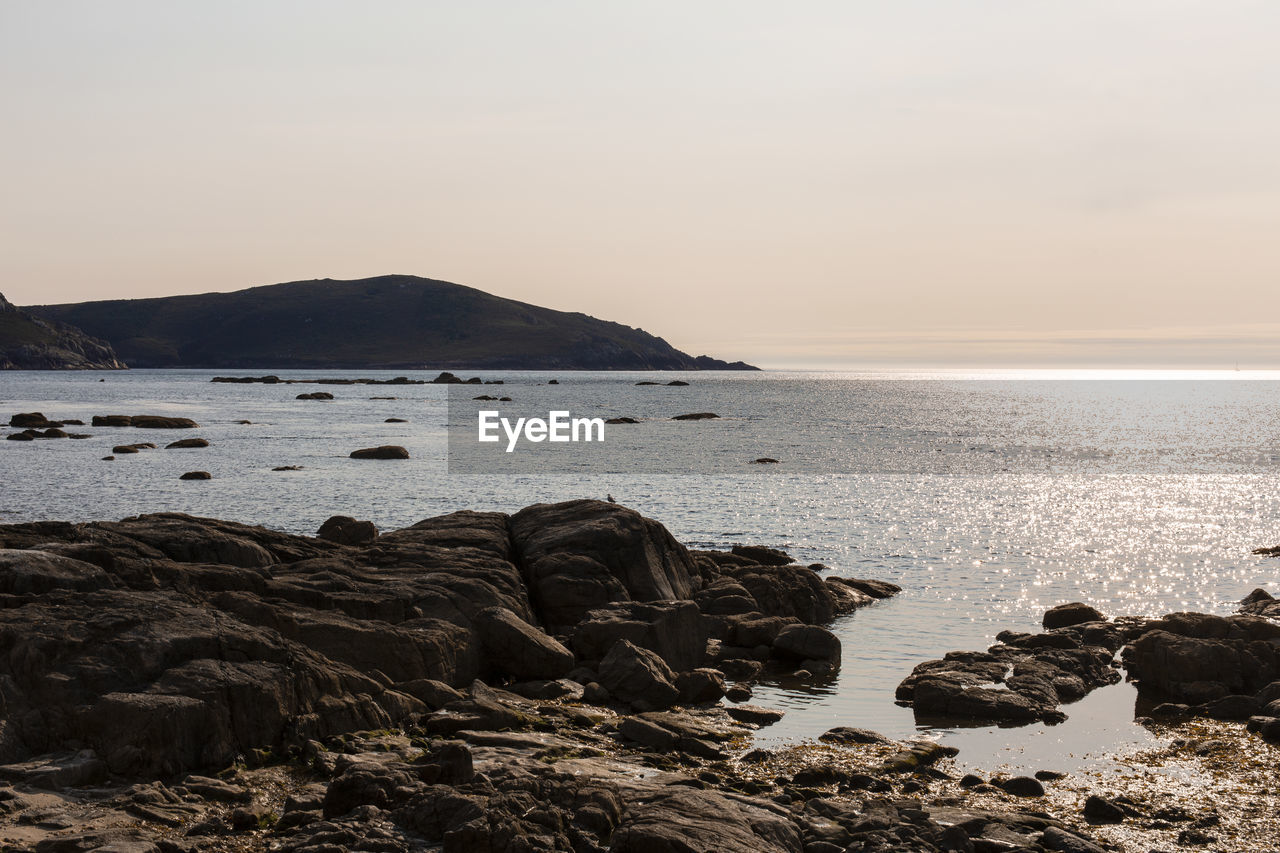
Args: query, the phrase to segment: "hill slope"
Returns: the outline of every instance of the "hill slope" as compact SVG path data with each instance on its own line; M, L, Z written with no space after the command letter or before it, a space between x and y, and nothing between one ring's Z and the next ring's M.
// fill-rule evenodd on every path
M125 369L125 365L121 362L108 344L89 337L78 329L42 320L12 305L0 293L0 369Z
M111 342L124 360L134 367L452 368L563 369L755 369L748 365L687 355L647 332L580 314L556 311L506 299L456 284L410 276L393 275L351 281L317 280L257 287L235 292L31 307L30 311L48 319L72 323Z

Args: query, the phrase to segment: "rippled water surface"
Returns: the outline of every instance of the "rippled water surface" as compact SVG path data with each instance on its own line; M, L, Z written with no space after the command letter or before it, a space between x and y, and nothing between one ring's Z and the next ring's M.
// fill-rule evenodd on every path
M0 442L0 520L99 519L170 510L234 519L308 535L335 513L372 519L385 530L459 508L514 510L530 503L608 494L660 521L693 548L755 543L784 547L801 562L823 562L838 574L893 580L905 593L838 621L845 665L829 684L770 683L757 690L757 702L787 709L787 719L764 734L766 742L814 736L834 725L859 725L900 737L918 732L910 711L893 705L893 689L915 664L953 649L987 647L1001 629L1033 629L1045 608L1071 599L1090 602L1108 614L1157 614L1183 608L1227 613L1253 587L1277 587L1280 563L1250 555L1253 547L1280 543L1280 383L1273 380L1056 379L1030 373L991 377L799 374L691 374L689 388L635 387L639 379L671 380L672 375L481 373L506 383L474 390L513 396L522 405L645 418L635 431L590 464L555 459L502 474L450 474L446 458L447 397L442 386L333 386L334 402L296 401L294 396L317 386L211 384L209 371L133 371L109 374L0 372L0 414L38 410L55 419L145 413L191 416L214 446L200 451L157 450L100 462L115 443L174 440L176 432L92 428L84 441ZM1122 684L1066 708L1070 720L1058 728L936 730L973 765L1042 766L1051 755L1061 770L1145 740L1132 718L1133 691ZM404 444L414 457L405 463L363 463L346 458L352 448ZM672 422L673 414L711 410L723 416L719 421ZM212 472L210 482L180 482L177 475L195 468ZM392 374L278 372L290 378ZM779 466L748 466L758 455L780 458ZM301 472L271 472L276 465L303 465Z

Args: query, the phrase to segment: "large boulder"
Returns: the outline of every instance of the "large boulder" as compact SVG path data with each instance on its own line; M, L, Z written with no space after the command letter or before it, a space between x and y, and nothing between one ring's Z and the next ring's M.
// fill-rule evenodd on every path
M679 691L675 684L676 676L656 653L639 647L626 640L619 640L604 657L599 666L600 682L614 698L638 708L660 709L669 707L679 699Z
M706 650L707 636L702 617L696 605L687 601L652 603L626 602L591 611L586 619L572 631L571 644L578 657L585 661L601 660L621 639L655 653L675 671L686 671L702 665Z
M1007 689L994 682L986 681L974 674L960 671L945 671L922 676L915 682L912 703L918 720L966 718L982 720L1016 722L1030 722L1036 720L1058 721L1064 718L1056 709L1057 697L1046 694L1043 690L1033 693Z
M492 607L480 612L474 622L490 668L522 680L539 679L558 679L568 674L574 667L574 655L561 644L504 607Z
M192 769L222 767L253 748L279 747L287 731L312 737L387 724L395 720L378 702L385 690L378 681L270 629L248 624L208 604L194 603L161 591L116 589L87 592L53 590L22 607L0 611L0 668L6 680L6 719L0 727L0 762L13 762L79 742L94 750L116 774L170 774Z
M244 567L264 567L280 562L283 555L274 554L267 543L291 539L263 528L198 518L176 513L163 513L129 518L119 522L101 522L95 527L153 547L169 559L180 562L215 563Z
M348 546L222 521L168 513L93 524L43 522L0 526L0 595L22 596L23 605L0 609L0 670L5 706L0 728L0 764L70 748L92 749L115 775L169 775L190 770L221 770L241 755L351 731L382 728L408 721L429 709L419 695L447 705L449 684L464 684L479 675L484 662L476 617L487 608L504 607L526 620L533 617L519 570L512 562L505 516L493 513L456 513L389 534L366 546ZM558 673L572 661L560 648Z
M555 567L568 567L561 561L541 564L545 560L568 554L589 558L619 580L630 598L639 601L688 599L694 590L697 572L690 554L662 525L618 504L592 500L578 500L563 503L534 505L518 512L510 519L511 533L520 560L533 578L546 579L555 573ZM555 608L557 601L538 597L536 606Z

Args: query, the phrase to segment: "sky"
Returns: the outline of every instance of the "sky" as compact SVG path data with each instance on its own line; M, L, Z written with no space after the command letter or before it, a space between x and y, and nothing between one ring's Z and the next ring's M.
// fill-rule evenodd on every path
M445 2L0 0L0 292L19 305L222 291L292 280L413 274L463 283L499 295L639 326L688 351L771 366L1079 366L1280 367L1280 65L1274 60L1280 3L1231 0L978 0L639 2Z

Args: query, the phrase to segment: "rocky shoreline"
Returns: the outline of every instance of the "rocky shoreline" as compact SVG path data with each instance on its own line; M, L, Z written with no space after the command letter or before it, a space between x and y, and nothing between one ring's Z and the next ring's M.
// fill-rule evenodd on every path
M515 514L458 512L382 534L368 522L335 516L313 538L171 513L84 524L45 522L0 526L0 843L13 850L550 851L942 851L1150 849L1151 843L1261 850L1256 822L1220 801L1216 824L1202 799L1164 803L1159 792L1080 792L1078 779L963 775L955 770L949 749L927 741L900 743L854 727L834 728L818 742L775 751L753 748L752 733L783 715L750 703L752 683L766 670L821 677L841 666L841 645L825 624L899 590L881 581L837 577L766 547L690 552L657 522L615 504L586 500L529 507ZM1059 719L1063 705L1128 673L1163 703L1151 725L1169 734L1169 750L1195 759L1179 730L1205 726L1247 745L1253 759L1275 760L1280 625L1269 619L1271 596L1259 591L1240 615L1107 620L1079 604L1049 612L1042 634L1005 634L986 652L958 652L916 668L899 693L923 717L938 713L1009 722ZM1206 754L1229 763L1233 751L1211 747ZM1275 789L1236 795L1262 803Z

